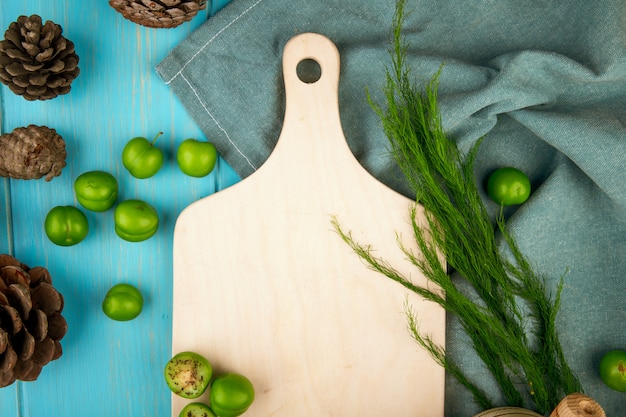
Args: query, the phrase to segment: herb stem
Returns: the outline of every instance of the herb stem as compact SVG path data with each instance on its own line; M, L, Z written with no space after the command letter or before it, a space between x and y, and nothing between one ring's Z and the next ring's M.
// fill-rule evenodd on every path
M405 0L397 0L392 30L391 67L388 71L384 91L386 102L385 109L367 96L371 106L380 118L394 158L415 194L416 203L411 210L413 234L419 251L415 254L398 240L408 260L431 282L437 285L437 291L417 286L382 259L375 257L370 246L359 243L333 219L333 223L342 238L370 268L397 282L425 299L436 303L458 319L472 346L499 386L506 405L525 406L530 397L537 411L544 414L550 411L568 394L582 391L579 381L568 366L559 340L555 323L563 284L563 277L553 297L546 288L545 279L535 272L507 229L501 214L493 224L480 197L474 175L474 163L482 138L463 156L454 141L449 140L442 126L438 103L438 82L443 65L421 89L412 79L406 59L408 47L402 36ZM491 408L494 402L445 352L428 337L420 334L415 313L406 305L409 331L416 342L428 351L434 360L471 392L476 403L485 408ZM471 287L470 291L458 285L442 262L442 256L449 268L457 273ZM426 211L427 227L418 222L419 204ZM503 238L501 244L497 239L498 232Z

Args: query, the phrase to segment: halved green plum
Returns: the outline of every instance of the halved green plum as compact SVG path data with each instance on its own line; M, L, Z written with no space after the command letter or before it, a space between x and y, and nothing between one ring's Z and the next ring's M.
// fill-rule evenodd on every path
M194 402L186 405L180 412L179 417L216 417L215 413L209 408L206 404L198 402Z
M166 382L171 391L184 398L193 399L202 395L206 390L209 385L213 371L212 366L208 360L202 356L194 352L185 351L187 352L181 352L172 357L167 363L164 370L164 374Z

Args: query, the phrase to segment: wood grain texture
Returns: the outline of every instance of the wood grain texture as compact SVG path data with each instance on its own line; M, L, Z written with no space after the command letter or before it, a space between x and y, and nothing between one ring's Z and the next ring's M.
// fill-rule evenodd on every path
M0 250L14 255L31 266L42 265L50 269L55 285L66 299L64 313L69 325L68 335L62 340L63 357L47 365L37 381L17 384L0 390L0 417L72 417L86 414L96 416L162 416L170 413L170 393L162 379L162 369L171 352L172 241L174 222L179 212L190 203L238 181L236 174L222 160L214 174L202 179L185 177L178 169L173 158L177 145L187 137L205 138L174 95L158 76L154 68L170 50L228 1L215 2L201 15L176 29L162 30L144 28L126 20L108 5L108 1L58 0L1 0L0 25L2 32L21 15L37 14L62 26L64 35L75 43L81 71L69 94L44 102L28 102L2 85L3 133L31 123L55 128L67 141L68 163L61 176L48 183L43 181L0 181ZM61 248L48 241L43 230L44 215L55 205L77 205L72 188L74 179L83 172L97 169L112 172L120 183L120 199L140 198L155 206L161 217L161 227L152 239L139 243L128 243L117 237L113 229L113 213L86 213L90 223L90 234L79 246ZM121 165L121 152L126 141L135 136L154 136L159 130L164 132L158 143L168 158L163 169L152 179L138 180L130 176ZM146 298L144 312L133 322L113 322L102 314L100 307L103 296L112 285L119 282L128 282L138 286Z
M489 409L474 415L474 417L543 417L537 413L530 410L517 407L496 407L498 408Z
M550 415L550 417L606 417L606 413L599 403L592 398L582 393L573 393L568 395L562 400L560 402Z
M444 372L410 337L404 309L407 302L417 311L422 330L443 346L445 339L445 313L437 304L426 302L385 277L368 269L333 228L332 217L360 243L372 244L377 253L421 286L428 284L417 268L411 268L399 247L397 237L416 250L409 220L410 207L414 202L386 187L363 169L351 153L343 135L338 109L339 55L331 41L321 35L305 34L294 37L285 47L282 61L287 101L284 122L276 148L266 163L253 175L225 190L196 202L182 212L176 224L174 236L174 274L173 353L190 350L204 354L214 364L217 373L232 371L247 375L256 387L256 400L246 414L251 417L398 416L420 415L443 416ZM300 81L296 69L299 63L310 58L321 66L321 78L312 84ZM177 416L186 401L174 395L172 416Z

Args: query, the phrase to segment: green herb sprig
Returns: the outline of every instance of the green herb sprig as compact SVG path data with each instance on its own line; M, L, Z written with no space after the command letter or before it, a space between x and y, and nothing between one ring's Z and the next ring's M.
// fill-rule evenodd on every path
M438 105L438 82L443 66L422 89L412 78L406 59L408 47L402 36L405 0L398 0L392 28L392 68L388 70L384 89L386 108L368 100L380 118L394 158L416 196L416 202L424 207L428 225L425 229L417 222L418 206L411 210L413 233L420 253L415 253L400 244L408 260L417 267L428 280L436 284L444 293L417 286L382 259L375 257L370 246L358 243L333 220L335 229L368 266L426 299L437 303L457 317L472 346L499 386L506 405L533 408L540 413L547 414L568 394L582 391L581 384L568 365L560 344L555 323L564 281L562 276L553 295L546 287L545 278L536 273L517 245L513 236L508 232L502 212L497 218L495 228L479 195L473 168L476 155L482 138L464 156L453 141L448 138L442 126ZM406 312L410 333L417 342L430 353L434 360L471 392L476 403L485 409L494 407L493 399L474 381L467 377L459 366L428 336L421 333L415 312L407 304ZM471 286L473 294L465 292L440 260L444 257L448 267L456 272ZM497 231L502 235L506 251L499 248Z

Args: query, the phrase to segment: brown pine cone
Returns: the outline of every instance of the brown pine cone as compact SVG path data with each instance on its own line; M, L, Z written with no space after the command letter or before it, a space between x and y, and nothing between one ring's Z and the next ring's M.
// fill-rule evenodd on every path
M201 10L205 9L207 4L206 0L109 0L109 4L127 19L140 25L153 28L174 28L185 22L190 21Z
M0 387L8 386L17 380L30 381L37 379L44 366L51 361L58 359L62 354L61 339L66 335L68 324L61 314L64 304L63 296L52 286L52 281L48 270L42 267L30 268L10 255L2 254L0 258Z
M7 134L0 135L0 176L18 179L38 179L45 175L46 182L61 174L62 168L66 166L66 154L65 141L55 130L44 126L29 125L28 127L19 127Z
M40 16L34 15L29 17L21 15L16 22L11 23L5 34L5 39L0 42L0 81L9 87L15 94L20 95L30 101L51 99L69 92L73 81L79 74L78 63L79 59L74 49L74 43L62 36L62 27L48 20L44 25Z

